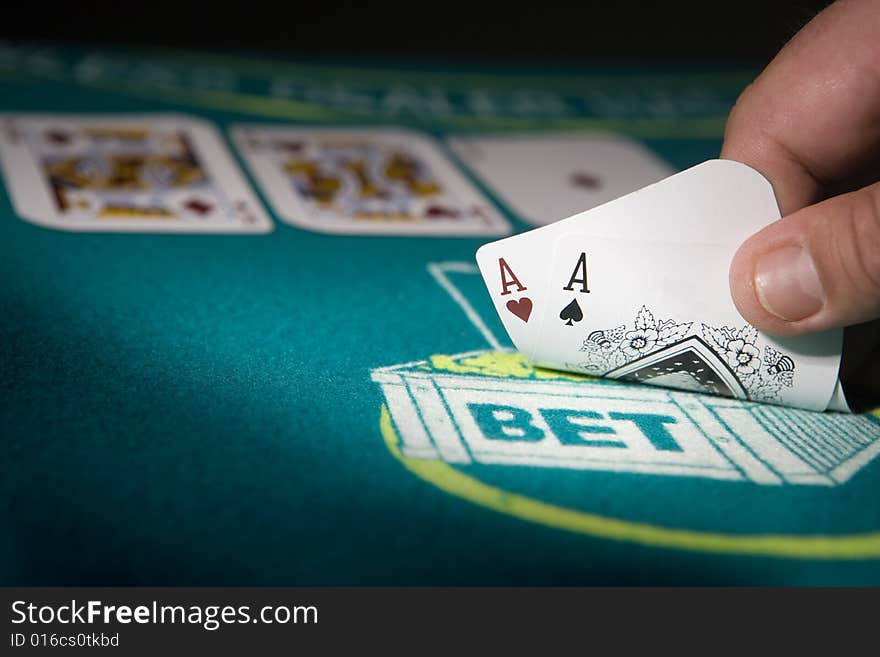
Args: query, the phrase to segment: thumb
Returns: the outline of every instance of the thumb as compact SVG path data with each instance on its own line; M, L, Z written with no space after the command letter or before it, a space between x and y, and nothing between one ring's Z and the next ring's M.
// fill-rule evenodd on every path
M748 239L737 251L730 268L730 283L733 299L742 316L759 330L776 335L792 335L854 324L880 317L880 182L856 191L841 195L799 210L766 227Z

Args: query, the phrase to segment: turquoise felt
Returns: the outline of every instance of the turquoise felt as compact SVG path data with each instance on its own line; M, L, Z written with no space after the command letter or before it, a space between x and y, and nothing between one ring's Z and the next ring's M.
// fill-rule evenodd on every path
M479 334L431 277L427 262L472 262L479 239L328 236L296 229L278 220L269 235L75 234L41 228L16 217L4 191L0 199L0 421L3 455L0 584L255 584L268 585L419 584L880 584L878 556L846 558L757 556L657 547L550 527L492 510L444 491L407 470L386 447L379 425L384 393L370 376L376 368L487 348ZM104 73L89 73L87 51L23 48L0 56L2 111L180 111L206 118L223 127L237 120L404 124L440 135L457 130L609 127L634 134L678 169L716 155L725 114L750 71L591 71L487 70L473 76L435 64L419 69L305 67L264 59L252 63L168 53L104 54ZM850 535L880 532L880 464L873 462L840 486L772 486L624 473L475 465L461 466L458 471L534 499L636 522L725 533ZM521 87L571 97L571 114L551 119L510 107L487 119L462 103L451 116L437 117L424 108L352 111L328 90L337 79L375 99L396 83L419 90L448 89L454 102L484 86L502 95ZM207 90L197 72L224 70L236 83ZM269 104L270 81L284 75L293 91ZM488 304L471 276L468 298ZM150 62L175 75L149 78ZM297 92L312 83L324 94Z

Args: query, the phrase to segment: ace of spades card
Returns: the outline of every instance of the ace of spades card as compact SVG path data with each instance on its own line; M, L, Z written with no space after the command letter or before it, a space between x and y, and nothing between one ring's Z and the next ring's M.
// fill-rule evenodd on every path
M483 246L476 258L497 310L516 347L537 365L616 379L824 411L836 394L842 335L840 330L787 338L775 338L759 333L741 318L728 292L728 267L737 247L744 239L780 215L771 186L761 175L743 164L714 159L611 202L543 228ZM531 312L526 323L508 308L504 293L529 299Z

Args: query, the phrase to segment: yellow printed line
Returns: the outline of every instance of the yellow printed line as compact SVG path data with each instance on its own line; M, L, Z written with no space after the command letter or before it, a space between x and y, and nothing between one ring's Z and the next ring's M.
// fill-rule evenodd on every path
M40 77L54 82L82 86L127 96L152 100L158 99L181 104L195 104L213 109L280 118L310 121L328 121L337 120L345 116L317 104L236 92L217 90L168 88L160 85L111 84L94 81L87 82L62 76L43 73ZM27 76L16 76L15 72L11 72L0 70L0 77L18 78L28 80Z
M288 119L329 121L340 118L340 114L327 109L320 105L243 93L211 90L186 90L170 89L159 86L138 87L125 85L121 86L90 83L89 85L131 96L153 99L160 98L164 100L184 104L194 104L214 109Z
M62 76L43 74L43 78L65 83L78 85L138 98L163 101L271 118L318 122L351 121L388 123L389 119L370 112L349 112L330 109L318 104L246 93L217 90L170 88L159 85L137 85L129 83L118 84L68 79ZM721 138L727 117L707 117L696 119L634 119L630 120L595 118L526 119L503 117L450 116L435 118L434 123L456 130L492 131L523 130L544 132L555 131L610 131L643 138Z
M389 451L407 470L444 491L478 505L513 517L547 526L606 539L636 543L647 546L714 553L801 559L840 560L871 559L880 557L880 532L834 536L752 534L728 534L677 529L601 516L551 504L485 484L439 460L414 459L403 456L399 448L400 439L393 426L387 407L383 404L380 415L380 432Z
M682 138L721 138L726 120L724 117L678 121L644 119L634 120L581 118L571 119L523 119L468 117L437 118L436 123L461 130L524 130L547 131L559 130L614 131L635 137ZM369 122L374 116L370 113L339 112L314 104L250 94L209 90L189 90L169 89L156 86L142 87L89 83L93 86L134 97L165 100L182 104L192 104L213 109L281 119L309 121L360 120Z

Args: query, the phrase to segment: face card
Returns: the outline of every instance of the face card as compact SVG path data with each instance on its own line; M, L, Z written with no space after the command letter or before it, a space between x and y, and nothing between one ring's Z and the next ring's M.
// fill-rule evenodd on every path
M49 227L75 231L264 233L272 230L272 223L248 186L215 130L208 123L188 117L175 115L34 115L0 116L0 160L12 201L18 214L29 221Z
M533 344L533 359L538 365L629 381L818 410L827 408L836 384L842 336L840 330L792 338L774 338L759 333L741 318L728 294L728 264L736 247L601 238L585 234L566 234L557 239L548 288L544 293L546 304L538 329L540 337Z
M569 133L552 135L455 137L448 141L454 153L479 175L496 195L522 218L533 225L542 226L602 204L668 177L674 173L674 169L640 144L622 136L598 134Z
M384 129L299 128L279 126L237 126L232 132L234 140L277 213L289 223L320 232L351 234L414 235L502 235L510 232L510 225L491 204L451 163L432 140L415 132Z

